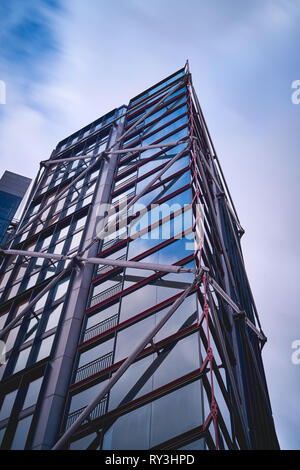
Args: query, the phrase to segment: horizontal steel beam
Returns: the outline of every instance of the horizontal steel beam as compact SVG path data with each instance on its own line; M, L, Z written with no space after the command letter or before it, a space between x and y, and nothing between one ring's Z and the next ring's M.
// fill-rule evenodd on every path
M130 152L141 152L147 150L154 149L159 148L157 149L162 149L166 147L173 147L185 142L181 140L180 141L156 144L138 147L130 148L125 148L120 150L106 151L105 150L98 154L94 155L81 155L77 157L71 157L64 159L55 159L51 160L41 161L41 164L48 166L59 163L66 163L79 160L86 159L98 158L104 154L110 155L111 154L122 154Z
M11 255L23 256L36 258L40 258L58 260L58 261L68 259L68 256L52 253L47 253L31 251L21 250L12 249L2 250L0 248L0 254Z
M149 270L157 272L176 273L189 273L196 274L197 270L193 269L186 268L182 266L169 265L165 265L154 263L145 263L141 261L132 261L118 260L106 258L82 258L78 257L79 261L95 264L112 266L128 268Z
M44 295L46 293L53 287L69 272L72 267L72 264L71 264L65 268L50 281L39 293L17 316L2 330L0 332L0 338L3 338L16 324L22 317L32 309L38 300L42 298Z

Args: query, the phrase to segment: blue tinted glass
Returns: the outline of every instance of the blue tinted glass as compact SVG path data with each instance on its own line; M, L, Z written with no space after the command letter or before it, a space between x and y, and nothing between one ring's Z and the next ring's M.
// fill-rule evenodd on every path
M199 380L186 386L157 400L152 403L151 428L151 439L150 443L151 447L156 445L197 426L201 425L203 421L201 410L201 388Z
M98 345L82 353L80 356L78 367L80 367L97 359L112 351L113 349L114 339L109 339L111 340L106 341L103 343L98 344Z
M187 123L187 117L185 116L152 135L142 140L142 145L150 145L150 144L159 140L163 138L168 134L174 131L183 125ZM167 141L171 140L169 137ZM172 139L173 140L174 138L174 134Z
M0 421L9 417L18 391L16 389L15 391L8 393L5 397L1 407L0 416Z
M72 397L69 412L70 413L79 409L89 404L107 383L107 381L103 381L103 382L98 383L77 394Z
M13 450L22 450L26 447L25 446L33 415L31 415L19 421L15 434L11 448Z
M105 435L103 445L103 450L114 449L122 450L125 449L133 449L137 450L149 448L150 426L151 420L151 404L139 408L121 417L114 423L109 431Z
M23 409L24 409L33 405L37 402L38 397L43 379L43 377L41 377L36 380L30 383L27 391L25 400L23 405Z
M152 375L149 369L153 361L153 354L132 364L111 390L109 404L109 410L113 409L124 403L126 403L143 395L153 390L152 383ZM132 337L128 331L118 337L119 345L115 362L127 357L132 352L134 345L132 342ZM138 331L136 328L134 331L138 332L139 335L145 333L142 331ZM131 347L127 344L131 342ZM140 336L136 336L138 339Z
M96 437L98 435L95 433L93 433L78 440L71 443L69 449L72 450L86 450L88 447Z

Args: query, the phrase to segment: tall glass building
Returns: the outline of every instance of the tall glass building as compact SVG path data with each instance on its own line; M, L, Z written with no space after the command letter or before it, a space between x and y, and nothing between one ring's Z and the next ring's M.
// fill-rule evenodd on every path
M128 104L112 111L60 142L48 161L43 161L16 235L4 248L5 258L1 268L1 300L0 325L7 355L1 364L0 437L1 449L72 449L277 449L278 445L261 355L265 340L245 270L240 240L243 233L196 95L188 65L132 99ZM161 321L168 312L170 318L161 326ZM144 341L144 345L133 354L137 345Z
M5 171L0 180L0 244L5 237L7 231L25 194L31 182L31 179L9 171Z

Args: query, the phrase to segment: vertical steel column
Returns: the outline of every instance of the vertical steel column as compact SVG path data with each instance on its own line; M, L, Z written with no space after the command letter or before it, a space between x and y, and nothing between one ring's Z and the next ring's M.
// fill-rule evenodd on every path
M90 286L93 274L94 264L82 263L78 269L73 271L73 278L69 290L69 296L66 301L67 305L63 322L58 333L59 337L54 356L50 363L48 378L42 404L39 413L31 448L35 450L50 449L56 441L60 426L65 400L73 369L73 361L76 353L80 335L82 321L86 306ZM115 167L117 163L117 158L114 154L109 159L104 161L99 182L88 223L87 231L85 236L84 245L89 244L94 238L97 224L99 205L109 202ZM124 121L122 120L113 130L109 144L111 146L117 141L122 133ZM88 256L96 256L98 247L96 243L91 245Z

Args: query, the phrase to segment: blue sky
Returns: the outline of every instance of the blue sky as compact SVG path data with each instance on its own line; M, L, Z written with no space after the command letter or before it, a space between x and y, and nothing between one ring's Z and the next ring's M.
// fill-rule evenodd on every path
M47 158L59 140L108 111L127 102L133 96L180 68L189 59L195 87L244 229L243 247L248 273L265 333L269 339L263 351L263 355L276 426L282 448L300 448L299 404L300 367L291 363L292 342L300 338L299 283L299 135L300 105L291 104L292 82L300 78L299 43L300 0L252 0L246 3L239 0L134 0L34 0L0 0L0 79L6 82L7 91L6 104L0 106L0 175L6 169L34 177L40 160Z

